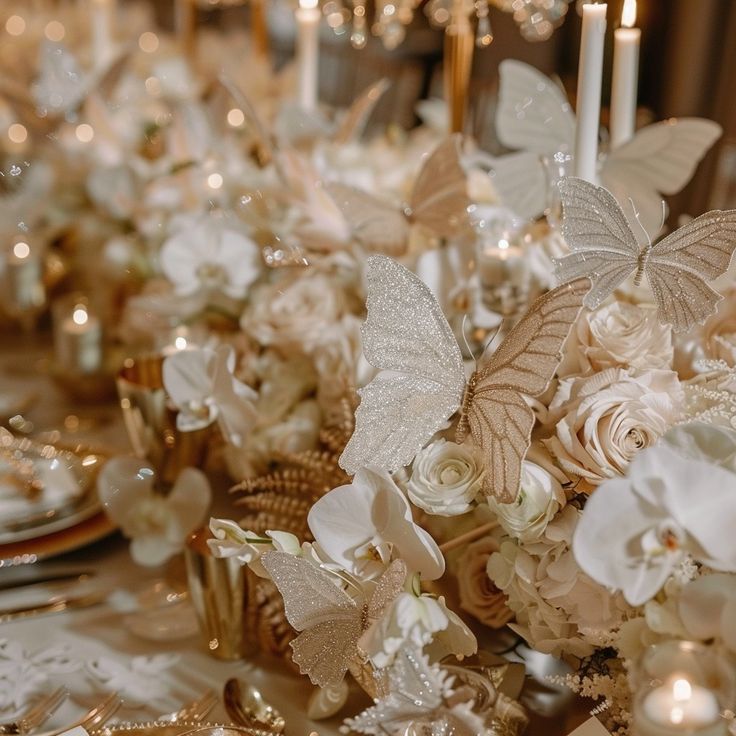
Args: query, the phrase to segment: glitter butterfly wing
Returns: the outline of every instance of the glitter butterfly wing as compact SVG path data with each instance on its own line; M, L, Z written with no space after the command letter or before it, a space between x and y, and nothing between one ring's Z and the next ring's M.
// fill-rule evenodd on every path
M583 302L591 309L596 308L624 281L637 270L640 251L637 241L626 218L614 197L606 190L581 179L568 176L559 183L562 205L562 233L572 253L555 261L555 272L560 283L587 276L593 281L593 286Z
M646 241L645 230L653 239L660 230L662 223L662 196L676 194L690 181L698 164L722 133L721 127L713 121L697 118L670 119L638 130L632 140L608 153L601 171L601 182L614 196L622 207L640 242ZM638 211L638 224L632 208L629 204L629 197Z
M393 472L410 463L416 454L447 421L460 405L465 384L465 376L462 357L450 327L432 293L424 283L404 267L385 256L371 256L367 262L368 295L367 304L368 316L362 331L366 358L380 372L368 385L359 391L361 402L356 412L356 428L339 461L341 467L352 475L362 466L372 464Z
M544 155L562 151L571 151L574 144L576 121L574 114L565 94L556 83L530 65L514 60L505 60L500 65L499 71L500 77L499 102L496 117L496 129L499 140L507 147Z
M594 309L638 268L640 260L657 305L660 321L672 325L676 331L686 331L712 314L721 297L705 282L723 274L728 267L736 245L736 210L707 212L639 254L639 246L621 208L610 193L583 180L568 177L560 185L563 207L563 235L573 253L556 261L556 275L562 281L579 276L590 276L594 285L584 304Z
M736 210L707 212L664 238L653 246L645 263L644 271L658 306L660 322L672 325L676 332L687 331L696 324L702 323L713 313L722 297L707 284L705 278L711 280L720 276L728 269L736 244Z
M343 145L355 140L362 134L369 119L379 101L392 84L386 77L378 80L361 93L348 109L332 137L333 141L339 145Z
M535 416L523 396L535 397L546 390L561 359L562 346L583 305L583 301L591 286L589 278L582 278L558 287L538 298L526 314L513 328L498 348L480 367L470 379L468 397L458 430L458 442L469 432L474 444L481 449L486 460L486 471L484 477L484 494L493 496L503 503L512 503L518 494L523 460L528 450Z
M440 237L449 238L456 236L467 224L467 210L471 203L467 191L467 176L460 160L460 152L461 136L453 135L440 144L425 162L416 180L409 204L411 212L410 220L426 227Z
M262 563L283 597L286 617L290 624L301 633L292 641L293 659L299 666L302 673L308 675L313 684L323 687L339 684L357 653L357 643L362 631L362 621L361 610L357 603L335 584L331 575L305 559L281 552L273 551L262 555Z

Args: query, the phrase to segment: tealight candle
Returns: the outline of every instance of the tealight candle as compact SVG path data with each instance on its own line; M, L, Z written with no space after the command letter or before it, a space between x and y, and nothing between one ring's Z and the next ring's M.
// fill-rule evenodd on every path
M614 31L613 75L611 97L611 121L610 125L611 147L616 148L630 140L634 136L635 126L638 82L639 52L641 33L640 29L633 27L636 19L636 0L625 0L622 16L621 27Z
M477 267L483 303L491 311L505 315L515 314L527 298L529 286L529 272L523 248L511 242L511 233L503 233L496 243L486 243L481 245L477 254Z
M597 176L598 145L603 58L606 24L607 5L603 3L598 4L586 3L583 7L582 35L579 60L577 94L577 121L575 137L575 175L595 183Z
M298 76L298 101L301 107L307 110L314 110L317 104L319 53L319 26L321 14L318 4L318 0L299 0L299 6L296 11L297 35L296 48Z
M85 374L97 373L103 369L104 355L103 328L100 319L91 312L88 303L83 298L75 297L70 300L63 300L54 307L54 332L55 352L58 369L62 372Z

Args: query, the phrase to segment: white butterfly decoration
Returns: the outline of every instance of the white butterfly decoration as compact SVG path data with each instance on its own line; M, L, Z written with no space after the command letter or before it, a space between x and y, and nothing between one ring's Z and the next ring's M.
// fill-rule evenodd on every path
M453 687L454 677L437 664L430 665L427 656L416 650L403 649L397 655L388 673L387 695L377 700L375 704L354 718L345 720L346 725L355 732L377 736L413 734L430 734L434 736L476 736L487 733L483 718L473 712L473 701L452 704L448 702L455 693Z
M520 215L533 218L542 214L547 204L547 175L540 157L574 150L576 119L564 90L556 83L531 66L515 60L504 60L500 66L499 103L496 118L496 132L502 144L519 152L506 156L486 159L494 172L493 181L502 199ZM662 197L678 193L690 180L699 162L723 132L716 122L698 118L680 118L656 123L639 130L629 142L607 153L600 167L600 181L622 205L631 223L635 222L634 213L628 200L632 200L643 228L652 238L660 231L662 224Z
M283 597L286 619L300 634L290 643L293 650L292 660L298 664L302 673L308 675L313 684L323 687L335 686L341 682L348 670L358 673L365 660L358 647L359 638L374 623L381 618L386 608L403 589L408 570L403 560L395 560L378 580L371 595L355 599L343 589L344 580L338 575L320 567L309 559L273 550L262 555L261 562Z
M715 279L728 269L736 244L736 210L707 212L655 243L640 247L627 219L611 193L582 179L567 177L559 183L563 210L562 233L572 253L555 261L556 275L561 282L588 275L594 283L584 302L591 309L596 308L622 283L634 273L636 286L646 276L657 306L661 323L671 324L676 331L686 331L712 314L722 297L705 282Z
M341 457L339 465L352 475L362 466L374 465L392 472L409 464L420 449L462 408L457 434L458 442L467 434L487 459L483 491L505 502L512 502L518 494L522 462L528 448L535 417L524 396L534 397L545 391L561 359L560 350L591 286L587 277L565 284L539 298L492 355L484 357L466 385L463 357L450 327L431 291L416 275L385 256L371 256L367 262L367 319L362 330L365 356L380 373L359 392L362 401L356 412L356 428Z

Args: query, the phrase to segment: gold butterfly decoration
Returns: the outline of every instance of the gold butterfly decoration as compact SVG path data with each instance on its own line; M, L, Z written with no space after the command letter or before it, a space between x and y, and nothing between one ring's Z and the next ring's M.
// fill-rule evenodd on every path
M593 287L585 299L585 304L592 309L600 305L612 292L633 274L635 286L646 276L657 306L660 321L673 327L675 331L686 331L712 314L721 298L706 282L723 274L729 266L736 244L736 210L707 212L655 243L640 248L626 216L611 193L582 179L567 177L559 183L563 210L562 233L572 253L555 261L556 273L560 281L587 276L593 281Z
M313 684L325 687L339 685L348 670L359 672L365 660L359 649L358 643L364 631L381 618L390 604L403 589L408 570L403 560L394 560L378 580L371 595L357 600L352 597L339 585L341 579L308 559L276 551L264 553L261 561L283 597L286 616L290 624L300 633L291 643L293 660L298 664L302 673L308 675Z
M513 502L518 494L522 462L528 449L535 416L524 399L544 393L561 359L561 348L592 284L586 277L558 287L537 299L493 354L482 356L479 366L466 384L462 355L450 327L431 291L415 274L385 256L371 256L367 263L368 294L367 303L368 316L363 328L364 353L369 361L380 373L359 392L362 401L356 412L356 428L340 459L340 466L353 475L363 465L375 465L392 472L409 464L420 449L461 409L458 442L467 436L485 457L484 492L504 502Z
M468 225L467 210L471 203L467 191L467 177L460 160L461 136L452 136L440 144L426 160L419 173L407 205L403 207L394 206L353 187L337 183L328 184L326 188L337 204L348 223L353 238L368 251L398 256L406 251L411 224L420 223L440 238L451 238L460 234Z

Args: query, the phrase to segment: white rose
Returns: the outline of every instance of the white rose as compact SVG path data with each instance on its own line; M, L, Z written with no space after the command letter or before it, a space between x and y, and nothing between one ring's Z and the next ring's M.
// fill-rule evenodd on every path
M635 373L613 368L587 377L572 378L561 381L550 407L550 422L557 420L554 436L544 441L546 446L557 459L563 470L584 480L582 487L589 490L606 479L622 475L635 455L641 450L652 445L680 418L683 396L677 375L671 371L654 370Z
M326 331L342 317L343 301L341 294L327 277L321 274L302 276L294 280L281 280L257 290L253 295L241 321L244 330L263 345L287 349L297 348L309 352L321 343Z
M672 329L660 323L655 309L617 301L580 316L565 346L565 356L559 371L559 375L586 374L614 367L645 369L671 369L673 357Z
M482 486L483 464L474 448L441 439L427 446L416 455L407 489L410 500L428 513L444 516L455 516L467 512Z
M531 541L538 538L545 530L548 524L566 501L565 494L559 481L543 468L533 462L523 461L520 491L516 500L509 504L500 503L493 497L488 497L488 503L507 533L523 542Z
M702 335L706 357L725 361L730 367L736 367L736 286L724 292L724 299L719 305L717 313L708 319L702 329Z

